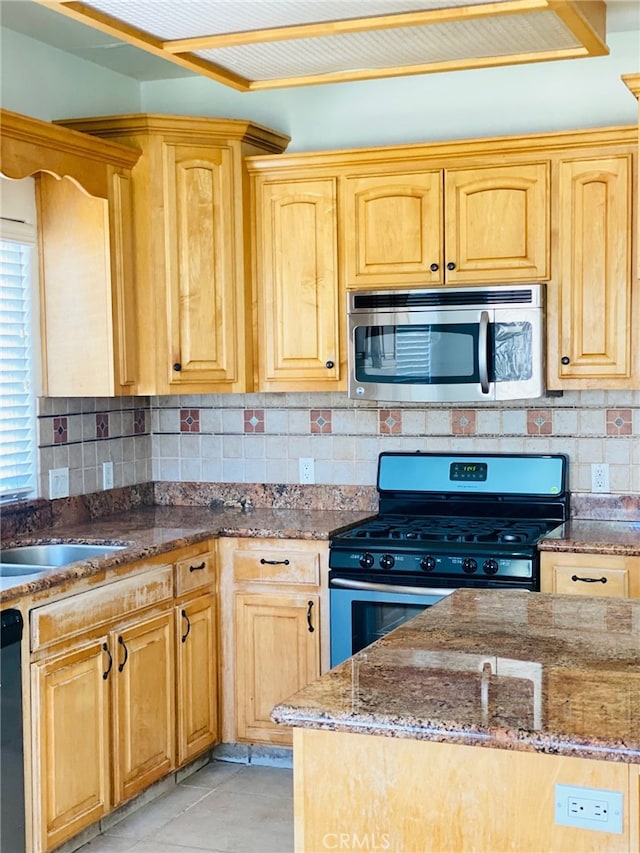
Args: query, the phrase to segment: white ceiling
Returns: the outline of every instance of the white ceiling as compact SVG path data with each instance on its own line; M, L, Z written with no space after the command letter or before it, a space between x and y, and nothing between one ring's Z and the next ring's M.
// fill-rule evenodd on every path
M114 38L93 28L66 17L31 0L0 0L0 25L18 32L71 54L140 81L156 80L180 77L194 76L196 72L190 71L158 56ZM607 5L607 34L619 32L640 30L640 0L608 0ZM265 26L267 22L261 15L263 8L270 5L262 0L241 0L244 14L252 11L257 21L256 26ZM275 26L280 22L275 18L269 24ZM163 0L158 0L158 7L161 8ZM298 0L299 5L303 7L303 0Z

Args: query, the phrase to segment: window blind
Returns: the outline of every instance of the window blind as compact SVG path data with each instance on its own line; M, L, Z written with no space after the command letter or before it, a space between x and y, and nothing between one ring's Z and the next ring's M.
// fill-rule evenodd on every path
M35 400L33 385L31 302L31 254L34 248L29 244L0 238L0 501L32 496L36 490L36 455Z

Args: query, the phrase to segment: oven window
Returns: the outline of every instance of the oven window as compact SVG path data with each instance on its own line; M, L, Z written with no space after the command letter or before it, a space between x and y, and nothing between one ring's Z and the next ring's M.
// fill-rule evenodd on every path
M477 323L461 324L434 324L386 326L364 326L355 328L355 373L357 381L364 382L420 384L466 383L479 381L478 364L478 337L479 327Z
M411 604L400 604L366 601L352 601L352 654L354 654L387 634L402 624L425 610L427 605Z

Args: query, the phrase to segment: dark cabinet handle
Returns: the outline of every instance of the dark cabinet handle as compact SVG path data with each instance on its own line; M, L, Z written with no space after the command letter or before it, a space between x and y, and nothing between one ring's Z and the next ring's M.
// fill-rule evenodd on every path
M286 559L282 561L272 560L267 560L261 557L260 563L263 565L290 565L290 560Z
M307 617L308 631L312 633L316 630L313 626L311 617L312 615L312 610L314 602L311 600L308 601Z
M450 262L446 264L447 270L453 271L456 267L456 265L454 262Z
M332 369L334 366L334 362L330 360L328 360L325 365L327 369Z
M603 576L604 577L598 578L589 578L579 577L575 574L570 578L573 582L596 583L600 583L607 584L607 578Z
M566 365L568 365L570 362L570 358L566 356L565 356L561 358L561 364Z
M183 619L186 620L187 625L186 627L186 631L181 637L181 643L185 643L190 632L191 628L191 624L187 614L184 608L181 612Z
M113 658L106 641L102 646L103 651L107 653L109 659L108 666L106 670L102 675L103 680L107 679L113 665Z
M204 569L206 565L206 561L203 561L202 563L196 566L190 565L189 570L189 572L199 571Z
M435 263L432 263L430 266L430 270L433 272L435 272L439 270L439 264Z
M179 372L182 370L182 364L177 362L173 364L173 369L174 371Z
M118 666L118 672L122 672L127 662L128 658L128 650L122 636L118 636L118 642L122 647L124 651L124 658L122 662Z

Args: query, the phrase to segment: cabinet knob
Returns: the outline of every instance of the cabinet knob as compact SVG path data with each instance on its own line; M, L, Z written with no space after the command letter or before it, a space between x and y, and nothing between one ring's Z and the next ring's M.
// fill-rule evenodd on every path
M448 262L446 266L448 271L449 269L450 271L454 270L456 268L456 264L453 262Z
M174 371L179 372L182 370L182 364L177 362L173 364L173 369Z
M568 365L570 362L570 358L566 356L565 356L561 358L561 364L564 365Z
M433 263L430 265L430 269L433 273L434 272L438 271L439 267L439 264L435 263Z
M327 369L331 369L334 367L334 363L332 360L328 360L325 365Z

